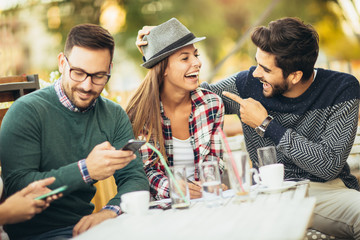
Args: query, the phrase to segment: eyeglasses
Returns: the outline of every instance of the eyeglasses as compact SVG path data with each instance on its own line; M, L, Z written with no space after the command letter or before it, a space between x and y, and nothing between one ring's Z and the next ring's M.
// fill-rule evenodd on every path
M64 56L67 63L70 69L69 68L70 78L74 81L78 82L82 82L85 81L90 75L91 81L94 85L98 85L103 86L108 82L111 76L111 74L103 73L105 72L100 72L92 74L86 72L80 69L76 69L72 68L66 56ZM111 70L111 67L109 67L109 70Z

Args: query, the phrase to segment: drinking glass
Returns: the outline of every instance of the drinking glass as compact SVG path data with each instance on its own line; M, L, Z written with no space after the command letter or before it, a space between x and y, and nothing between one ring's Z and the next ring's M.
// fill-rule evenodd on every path
M252 174L256 174L257 172L255 169L251 168L251 161L247 152L245 151L232 151L233 162L228 155L226 160L229 178L231 188L235 191L235 195L238 200L242 201L246 201L251 200L250 190L252 183Z
M266 147L258 148L257 151L258 157L259 167L271 164L273 164L277 163L276 152L276 148L273 146L268 146Z
M184 209L189 207L190 205L190 194L187 182L186 175L186 167L183 165L180 165L176 166L170 167L171 172L174 178L174 179L169 176L168 179L169 179L171 204L172 208L177 209Z
M200 177L202 185L202 196L206 203L209 207L221 205L222 203L222 191L220 173L218 163L215 161L210 161L206 162L203 162L200 166Z

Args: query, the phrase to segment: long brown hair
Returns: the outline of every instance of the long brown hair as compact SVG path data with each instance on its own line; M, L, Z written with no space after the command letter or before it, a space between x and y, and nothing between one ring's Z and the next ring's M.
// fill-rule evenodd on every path
M165 148L165 143L162 130L160 106L160 92L163 86L165 70L168 63L168 58L166 58L152 68L150 69L139 87L131 98L126 108L126 111L130 119L135 137L136 139L140 136L146 136L146 142L152 141L155 144L159 144L160 152L164 157L167 162L167 158ZM158 157L156 161L158 161Z

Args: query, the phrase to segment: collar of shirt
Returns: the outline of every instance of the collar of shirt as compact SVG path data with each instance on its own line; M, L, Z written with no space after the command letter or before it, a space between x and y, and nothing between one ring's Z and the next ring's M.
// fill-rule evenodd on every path
M90 110L95 106L97 99L92 103L89 107L82 111L74 105L66 95L62 88L61 82L62 78L61 77L55 82L54 87L54 88L61 104L71 111L76 112L80 112L84 113Z
M199 87L195 90L190 92L191 99L192 105L192 110L189 119L190 142L196 152L194 155L195 159L195 163L198 163L200 159L199 150L199 145L206 145L209 140L207 134L201 134L205 131L206 133L208 130L208 120L210 116L214 114L213 108L210 104L206 104L204 99L208 98ZM170 120L166 117L162 101L160 99L160 108L163 132L165 142L165 146L170 167L173 166L173 149L171 124ZM199 111L196 111L197 108L203 110ZM211 116L211 120L215 118L214 116ZM196 144L195 139L198 139ZM222 146L216 146L217 148Z

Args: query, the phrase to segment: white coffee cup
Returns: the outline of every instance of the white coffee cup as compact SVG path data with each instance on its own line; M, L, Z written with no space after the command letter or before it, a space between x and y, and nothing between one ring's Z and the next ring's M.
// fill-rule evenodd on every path
M122 211L128 214L133 215L144 215L148 212L149 206L150 196L149 191L136 191L132 192L126 193L121 196L121 200L120 207Z
M265 186L269 188L278 188L282 186L284 179L284 166L281 162L276 164L271 164L263 166L259 168L259 177L254 176L254 180L258 183Z

